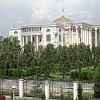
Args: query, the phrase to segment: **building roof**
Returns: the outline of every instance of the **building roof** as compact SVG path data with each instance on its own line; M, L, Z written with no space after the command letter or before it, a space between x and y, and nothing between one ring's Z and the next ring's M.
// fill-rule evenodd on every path
M66 18L63 16L61 16L61 17L54 20L53 23L56 23L60 24L65 23L70 23L74 21L70 20L72 19Z

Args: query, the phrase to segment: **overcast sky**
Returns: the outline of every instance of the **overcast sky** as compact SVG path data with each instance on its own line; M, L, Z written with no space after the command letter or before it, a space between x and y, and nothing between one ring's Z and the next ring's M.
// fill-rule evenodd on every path
M60 17L62 14L62 7L64 10L64 16L69 18L76 22L85 22L91 24L99 24L100 26L100 0L0 0L0 35L4 36L5 37L10 36L8 35L9 31L9 28L13 26L17 26L29 24L43 24L50 23L56 18Z

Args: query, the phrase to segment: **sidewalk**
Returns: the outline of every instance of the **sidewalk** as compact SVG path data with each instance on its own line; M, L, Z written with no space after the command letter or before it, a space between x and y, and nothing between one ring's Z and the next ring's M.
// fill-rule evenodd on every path
M15 96L15 100L40 100L38 98L28 97L23 97L21 98L17 96ZM6 96L6 100L11 100L11 97L10 96ZM60 100L58 99L48 99L51 100Z
M15 96L15 100L39 100L37 99L33 99L33 97L23 97L21 98L17 96ZM10 100L11 98L11 96L6 96L6 100Z

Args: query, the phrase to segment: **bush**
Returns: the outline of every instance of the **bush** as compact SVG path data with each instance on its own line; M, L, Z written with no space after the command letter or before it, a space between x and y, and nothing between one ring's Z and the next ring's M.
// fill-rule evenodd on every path
M94 97L96 98L100 98L100 82L96 83L94 85Z
M75 71L71 72L71 79L75 80L78 79L78 71Z
M94 73L90 71L84 71L80 72L78 71L75 71L71 72L71 78L74 80L90 80L91 79L92 80L93 79L93 75Z
M0 70L0 77L4 76L4 71L2 70Z
M100 98L100 67L98 67L95 72L95 76L94 74L95 78L94 76L95 81L94 88L94 97L96 98Z
M79 82L78 86L78 90L77 88L78 94L78 100L82 100L82 92L83 90L81 84Z
M73 100L73 96L72 92L69 92L69 91L65 93L63 93L62 89L61 91L60 100Z
M33 98L41 98L41 100L45 100L45 94L43 90L41 88L35 87L36 88L32 88L34 89L30 91L33 96Z

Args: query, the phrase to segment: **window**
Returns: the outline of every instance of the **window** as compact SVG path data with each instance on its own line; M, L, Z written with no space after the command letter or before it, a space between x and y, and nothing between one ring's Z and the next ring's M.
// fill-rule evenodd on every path
M31 32L31 27L29 27L29 32Z
M73 32L76 32L76 28L74 26L73 28Z
M61 32L61 29L59 29L59 32Z
M61 43L61 35L59 35L59 40Z
M32 37L33 43L35 41L34 37Z
M51 35L46 35L46 41L51 41Z
M42 40L42 38L40 38L40 43Z
M26 43L26 36L24 36L24 43Z
M31 41L31 36L28 36L28 41Z
M51 30L49 29L47 29L46 32L51 32Z
M55 34L55 38L57 38L57 34Z
M15 30L14 34L18 34L17 30L16 32Z

